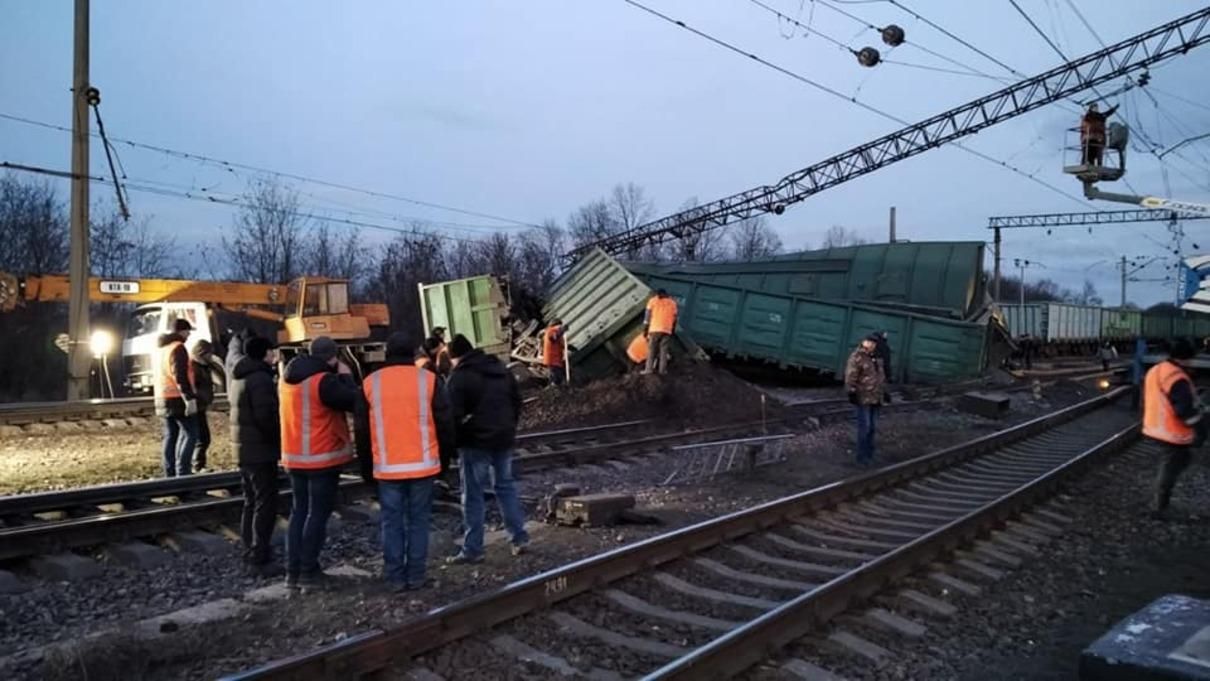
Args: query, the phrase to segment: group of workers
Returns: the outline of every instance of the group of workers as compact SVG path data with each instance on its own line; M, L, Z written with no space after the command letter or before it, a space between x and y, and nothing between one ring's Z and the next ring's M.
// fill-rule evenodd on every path
M661 288L648 300L644 313L642 331L630 341L626 353L634 368L645 374L666 374L670 365L672 339L676 332L678 316L678 303L666 290ZM552 387L562 385L570 380L567 359L569 349L567 335L568 329L562 320L556 318L542 331L542 347L541 360L549 375Z
M212 345L206 340L197 341L191 353L184 345L193 329L187 319L175 319L173 332L159 337L160 359L155 394L156 413L163 418L164 430L162 457L162 466L165 477L182 476L204 471L208 468L207 455L211 440L207 411L214 400L213 367L216 361Z
M393 592L425 588L431 507L436 483L451 472L454 456L459 455L464 532L461 550L445 559L450 564L478 563L484 559L485 492L491 485L510 537L512 554L520 554L530 542L512 471L513 451L522 402L517 381L501 360L476 348L461 334L446 344L440 328L416 349L402 333L387 338L385 363L357 384L331 337L314 338L306 352L291 359L278 379L273 342L247 331L231 335L226 357L230 410L230 436L241 473L244 498L241 532L245 563L264 577L282 572L273 562L272 534L276 519L278 464L288 473L292 491L284 565L287 589L301 593L325 588L328 581L321 562L328 521L337 501L341 471L357 462L364 481L376 485L380 505L384 579ZM179 362L190 328L178 321L174 333L164 336L156 397L165 420L165 466L168 473L169 451L184 452L186 445L176 442L181 431L189 442L196 426L185 421L198 414L198 373ZM174 473L189 473L189 458L173 454Z

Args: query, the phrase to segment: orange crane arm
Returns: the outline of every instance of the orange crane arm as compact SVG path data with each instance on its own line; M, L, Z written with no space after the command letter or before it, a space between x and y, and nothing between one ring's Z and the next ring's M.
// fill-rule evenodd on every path
M89 281L89 299L93 302L143 303L171 301L198 301L234 307L250 305L283 305L285 301L286 287L282 285L166 279L127 279L91 277ZM10 311L20 302L67 302L69 298L69 281L66 275L44 275L19 278L12 274L0 273L0 312Z

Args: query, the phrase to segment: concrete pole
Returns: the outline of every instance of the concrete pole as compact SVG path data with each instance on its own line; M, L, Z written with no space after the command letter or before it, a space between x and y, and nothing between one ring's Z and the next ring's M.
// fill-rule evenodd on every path
M994 230L994 243L993 241L994 255L993 286L993 298L996 303L1000 302L1001 288L1001 229L997 226Z
M1017 263L1019 267L1020 275L1019 289L1020 295L1020 303L1023 307L1025 303L1025 271L1027 262L1018 260Z
M89 72L89 0L75 0L74 42L73 113L72 176L70 211L69 308L69 374L67 400L87 399L89 395L91 356L88 343L90 329L88 279L90 270L89 257L89 129L88 106Z
M890 206L889 223L889 243L896 243L896 206Z
M1121 270L1120 274L1121 278L1121 287L1120 308L1124 309L1126 305L1127 270L1126 256L1121 256L1120 265Z

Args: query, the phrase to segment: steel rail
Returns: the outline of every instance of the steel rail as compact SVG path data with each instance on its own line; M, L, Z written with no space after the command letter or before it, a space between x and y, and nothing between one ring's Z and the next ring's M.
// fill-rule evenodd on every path
M382 670L394 660L406 660L533 611L545 608L603 585L670 562L734 539L764 530L806 513L819 511L961 463L1062 424L1104 406L1126 392L1119 389L1013 427L872 472L689 526L577 561L446 606L389 630L371 631L308 653L290 657L224 678L230 681L257 679L352 679Z

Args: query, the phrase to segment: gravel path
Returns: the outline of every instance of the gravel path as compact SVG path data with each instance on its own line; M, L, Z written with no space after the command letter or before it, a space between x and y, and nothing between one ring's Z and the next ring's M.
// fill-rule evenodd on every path
M705 518L743 508L852 474L851 427L837 424L796 437L789 461L761 469L746 477L730 477L713 484L660 487L661 465L644 463L621 471L611 468L566 470L527 477L522 483L522 494L536 498L557 482L577 482L585 492L624 490L637 495L640 510L658 516L664 525L577 529L538 526L533 551L515 560L496 547L484 565L448 568L435 562L452 547L458 521L455 517L437 513L430 572L433 587L401 598L382 593L376 579L347 584L337 592L285 602L253 612L243 619L206 627L206 637L193 641L184 634L161 651L148 652L145 672L124 678L207 678L308 649L366 629L392 626L428 609L570 561ZM0 651L11 651L38 641L67 638L118 620L112 614L121 612L123 621L154 615L214 598L237 595L261 583L241 575L234 549L228 558L188 559L145 574L107 565L104 587L44 587L19 597L0 596L0 612L22 614L0 622ZM880 427L880 453L888 462L907 458L1005 427L1008 423L1034 417L1084 396L1079 390L1055 390L1051 400L1034 401L1025 395L1015 396L1012 420L994 423L945 409L887 416ZM334 537L326 553L330 561L351 564L379 575L381 563L375 527L348 522ZM90 679L106 678L100 670L90 669ZM651 594L650 602L673 603L667 595L663 601ZM751 595L768 596L768 592L756 587ZM652 591L667 592L662 586L651 585ZM737 594L750 590L733 586ZM768 545L761 549L776 554Z

